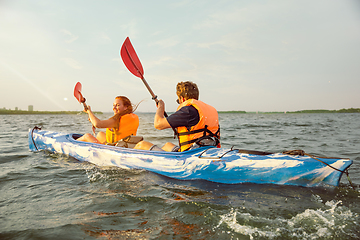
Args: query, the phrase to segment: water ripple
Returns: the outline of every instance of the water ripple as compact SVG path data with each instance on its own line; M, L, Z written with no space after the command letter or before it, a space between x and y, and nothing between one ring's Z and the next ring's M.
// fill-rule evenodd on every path
M354 191L344 176L339 188L322 187L316 188L306 188L290 186L247 184L230 185L201 181L185 181L168 178L143 170L132 170L94 166L63 155L50 154L45 152L35 153L28 152L27 130L35 125L42 125L44 129L63 132L91 132L91 127L85 115L29 115L24 122L24 116L1 116L0 157L1 170L0 175L0 239L187 239L359 239L360 213L360 114L220 114L221 135L223 147L232 147L244 149L274 152L296 149L302 149L311 154L351 158L355 162L348 172L356 188ZM166 141L177 142L171 130L159 131L153 128L153 114L140 114L140 126L138 134L155 143L161 145ZM108 118L111 114L104 114L101 118Z

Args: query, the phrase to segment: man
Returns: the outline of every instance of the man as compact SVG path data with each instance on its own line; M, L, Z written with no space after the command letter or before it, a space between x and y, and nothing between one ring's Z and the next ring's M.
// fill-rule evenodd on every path
M220 147L220 129L219 125L218 114L215 108L203 102L198 100L199 92L197 85L189 81L177 83L176 92L178 97L177 101L180 105L175 113L166 118L164 116L165 106L163 101L159 99L154 121L154 128L161 130L171 128L176 129L177 135L179 142L179 147L173 144L168 142L161 148L149 142L143 141L138 143L135 147L135 149L166 151L183 151L207 145Z

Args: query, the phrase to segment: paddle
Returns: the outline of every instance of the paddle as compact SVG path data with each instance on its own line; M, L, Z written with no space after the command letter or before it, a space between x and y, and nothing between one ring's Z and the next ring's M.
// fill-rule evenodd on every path
M85 102L86 100L82 95L81 91L82 89L82 84L79 82L77 82L74 89L74 96L78 101L78 102L83 104L84 110L87 111L88 109L88 107ZM95 128L96 130L95 126L92 126L92 128L94 136L95 136Z
M88 108L85 102L86 100L82 95L81 91L82 89L82 84L79 82L77 82L74 89L74 94L75 98L79 101L78 102L83 104L85 112L86 110L87 112Z
M129 37L127 37L122 46L120 51L120 55L125 65L131 73L140 78L143 82L150 93L152 97L153 101L154 99L157 105L159 101L154 93L148 84L143 75L144 75L144 71L141 63L130 41ZM166 112L164 112L164 116L168 118L168 116Z

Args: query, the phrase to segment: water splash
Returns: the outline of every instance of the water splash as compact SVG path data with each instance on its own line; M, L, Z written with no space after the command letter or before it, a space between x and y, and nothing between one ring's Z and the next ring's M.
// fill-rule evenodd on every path
M109 174L107 174L105 170L99 169L98 167L92 166L90 167L84 168L88 177L89 181L92 182L104 181L109 180Z
M325 203L323 208L317 209L307 209L303 212L297 214L290 219L286 219L282 217L278 217L274 219L263 217L253 216L241 209L231 209L229 213L220 216L220 220L217 228L224 224L236 234L248 236L252 239L266 238L267 239L283 238L304 239L326 239L341 238L346 239L357 238L356 233L352 232L352 229L356 229L359 224L359 218L358 214L352 213L349 209L342 205L342 201L331 200ZM318 199L317 197L317 202L322 202Z
M269 219L256 217L252 216L248 213L241 213L233 209L231 209L230 213L221 216L220 215L221 219L217 227L224 223L231 229L235 232L240 234L249 236L251 240L257 237L263 237L272 238L280 236L280 234L275 231L267 230L252 226L239 224L237 220L239 214L239 218L242 218L243 221L248 223L252 221L258 222L259 220L264 221L268 221L270 225L271 220Z

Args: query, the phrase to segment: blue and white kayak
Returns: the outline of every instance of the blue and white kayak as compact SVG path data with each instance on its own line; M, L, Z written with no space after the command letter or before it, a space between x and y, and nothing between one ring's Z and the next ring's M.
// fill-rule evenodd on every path
M114 166L126 169L144 169L167 177L184 180L195 180L200 179L215 182L229 184L249 183L291 185L310 187L331 185L338 186L342 176L352 164L352 160L348 159L315 157L307 155L290 155L281 153L245 152L241 150L210 147L203 147L183 152L170 152L139 150L84 142L75 140L82 134L63 133L41 130L35 127L29 130L28 138L30 150L35 152L44 150L52 153L65 154L78 160L92 163L99 166Z

